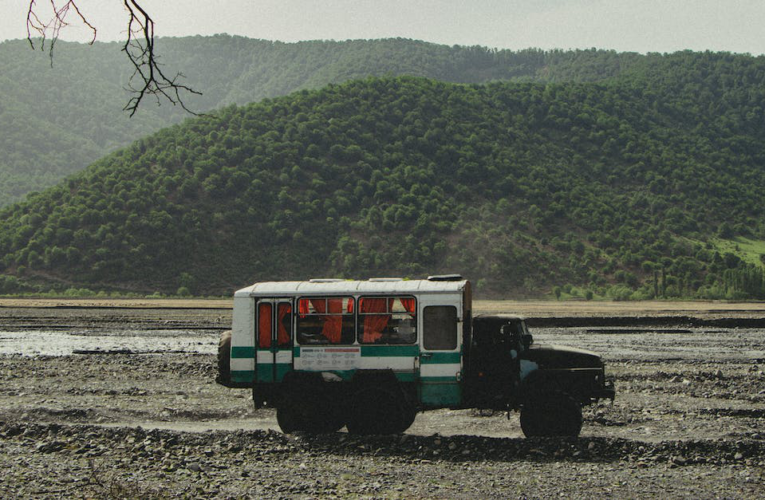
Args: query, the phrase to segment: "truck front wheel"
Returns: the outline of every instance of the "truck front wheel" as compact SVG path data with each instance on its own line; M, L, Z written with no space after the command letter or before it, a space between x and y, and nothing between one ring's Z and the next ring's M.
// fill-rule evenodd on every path
M557 395L532 400L522 406L520 417L521 429L526 437L547 437L554 436L577 437L582 429L582 412L581 405L573 399L565 395Z

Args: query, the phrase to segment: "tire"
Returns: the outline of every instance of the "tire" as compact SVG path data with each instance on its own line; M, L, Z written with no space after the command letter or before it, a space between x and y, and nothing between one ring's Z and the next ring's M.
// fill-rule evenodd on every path
M323 432L321 424L315 420L315 415L311 407L300 400L293 400L285 401L277 407L277 422L282 432L287 434L295 432L304 432L314 434Z
M312 380L303 380L290 383L290 387L286 390L277 406L277 421L283 433L302 432L314 434L333 433L339 431L345 424L344 411L337 398L323 383Z
M402 434L412 425L416 418L417 411L413 406L405 402L404 405L404 411L402 423L401 427L394 433L398 434Z
M398 434L404 432L414 420L416 413L405 401L402 394L391 390L380 388L365 388L353 394L351 402L351 408L347 424L349 433L365 435L376 434Z
M324 414L314 422L314 433L336 433L346 425L344 416L336 411L332 411L332 412Z
M300 418L294 407L290 404L287 404L278 406L276 411L277 415L277 422L283 433L288 434L300 430Z
M521 409L520 422L522 431L526 437L576 437L580 434L582 426L582 412L581 405L573 399L564 395L559 395L533 400L525 404Z
M218 374L216 378L216 382L225 386L229 386L231 382L230 362L231 348L231 343L232 331L227 331L222 333L219 342L217 360Z

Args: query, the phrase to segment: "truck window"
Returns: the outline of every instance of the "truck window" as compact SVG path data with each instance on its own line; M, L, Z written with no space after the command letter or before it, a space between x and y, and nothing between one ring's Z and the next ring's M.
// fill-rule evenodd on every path
M458 332L457 309L453 306L429 306L424 308L423 315L423 331L424 348L428 350L451 350L456 349L457 345Z
M271 348L272 322L272 305L269 303L260 303L258 307L258 347L262 349Z
M283 348L291 347L291 333L292 305L288 303L279 303L277 309L278 320L277 327L277 337L278 347Z
M355 336L354 315L354 299L350 297L305 297L298 300L297 338L300 345L309 344L352 344Z
M414 297L360 297L359 302L359 342L364 344L371 343L394 344L411 344L416 342L416 301Z
M257 322L258 328L258 348L265 349L271 348L272 340L272 303L261 302L258 306L258 318ZM279 303L277 309L277 341L278 347L283 348L291 347L291 314L292 306L288 303Z

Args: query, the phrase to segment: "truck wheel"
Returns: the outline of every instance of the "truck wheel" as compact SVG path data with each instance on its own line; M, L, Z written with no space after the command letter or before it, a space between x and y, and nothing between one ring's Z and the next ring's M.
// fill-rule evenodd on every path
M299 412L297 410L292 404L284 404L277 407L276 414L277 412L277 422L283 433L288 434L300 430L301 425Z
M340 430L345 424L344 418L336 412L323 412L318 408L312 405L308 406L301 406L291 403L286 403L277 407L277 422L283 433L291 433L300 431L312 434L334 433Z
M218 374L216 378L216 382L227 387L231 383L230 360L231 342L232 334L231 330L222 333L219 342L217 358Z
M399 434L403 433L412 425L416 418L417 411L413 406L408 403L404 402L403 405L403 414L402 425L393 433Z
M335 411L332 411L322 416L320 420L315 423L315 430L312 432L321 433L334 433L345 427L345 419L342 415Z
M338 399L321 381L310 380L293 380L289 382L277 406L277 421L283 432L288 433L299 431L315 434L338 432L345 424L343 408Z
M411 424L414 419L415 411L408 412L403 397L399 397L391 391L378 388L368 388L359 391L354 394L351 401L351 408L347 425L349 432L353 434L396 434L404 432Z
M582 409L578 402L567 396L562 395L553 397L533 400L523 406L520 417L521 429L526 437L547 437L554 436L577 437L581 431L582 423Z
M404 420L400 429L396 434L403 434L407 429L411 427L417 417L417 410L410 404L404 401Z

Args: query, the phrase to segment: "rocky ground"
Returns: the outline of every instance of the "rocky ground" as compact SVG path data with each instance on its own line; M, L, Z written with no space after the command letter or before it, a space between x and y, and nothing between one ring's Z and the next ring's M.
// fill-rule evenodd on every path
M608 372L616 377L617 401L586 408L585 423L580 439L524 439L516 415L444 410L421 414L404 436L355 437L343 432L320 436L280 434L272 410L253 410L249 391L228 389L214 384L216 337L231 319L225 308L162 309L27 307L16 304L0 308L0 481L0 498L120 497L306 497L479 498L620 497L765 498L765 329L709 326L667 315L660 325L636 315L632 324L599 320L562 328L549 321L533 331L538 342L555 342L594 350L605 356ZM704 313L692 312L693 318L704 319Z

